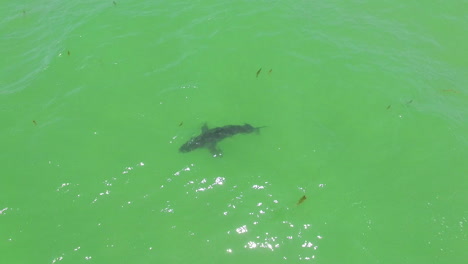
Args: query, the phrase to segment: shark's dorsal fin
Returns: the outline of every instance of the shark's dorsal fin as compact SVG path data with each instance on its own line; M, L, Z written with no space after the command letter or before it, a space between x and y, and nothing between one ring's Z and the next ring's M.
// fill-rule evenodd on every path
M201 130L203 134L204 132L208 131L208 127L206 123L202 126Z

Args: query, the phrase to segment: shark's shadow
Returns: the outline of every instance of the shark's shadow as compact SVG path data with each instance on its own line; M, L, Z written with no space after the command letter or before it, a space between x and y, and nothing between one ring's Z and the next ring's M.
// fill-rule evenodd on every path
M214 157L218 157L222 156L222 151L217 147L217 143L225 138L233 136L237 134L243 134L255 132L259 131L260 127L256 128L249 124L239 125L230 125L209 129L206 123L201 129L201 134L195 137L193 137L180 147L179 152L189 152L199 148L205 148L209 149L211 153Z

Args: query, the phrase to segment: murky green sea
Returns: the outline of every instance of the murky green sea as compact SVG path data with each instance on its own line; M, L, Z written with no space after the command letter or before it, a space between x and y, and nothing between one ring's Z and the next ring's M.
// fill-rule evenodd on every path
M75 1L5 1L0 4L0 263L310 263L467 264L468 178L468 25L466 1L357 1L225 1L206 0L184 1ZM180 154L179 147L200 132L204 123L210 128L246 124L261 128L259 133L239 134L217 144L224 156L214 158L206 148Z

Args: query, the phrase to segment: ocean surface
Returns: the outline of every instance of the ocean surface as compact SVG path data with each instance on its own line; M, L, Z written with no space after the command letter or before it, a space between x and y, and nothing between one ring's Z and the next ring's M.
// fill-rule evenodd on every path
M353 1L216 1L212 0L172 1L57 1L4 1L0 5L0 257L2 263L234 263L413 264L426 263L462 264L468 262L468 51L468 8L467 1ZM205 123L209 128L248 124L261 128L259 133L239 134L217 143L223 157L215 157L205 148L181 154L179 147L198 134Z

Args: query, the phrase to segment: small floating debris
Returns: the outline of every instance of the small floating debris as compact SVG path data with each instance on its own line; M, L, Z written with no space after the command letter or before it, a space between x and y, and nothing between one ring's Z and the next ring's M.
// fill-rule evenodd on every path
M179 127L183 125L183 121L182 120L179 124Z
M307 198L306 195L303 195L299 200L297 203L297 205L299 205L304 202Z
M37 126L37 122L34 120L32 121L35 126Z
M388 105L386 109L389 110L391 107L391 105Z
M261 72L262 68L261 68L257 71L256 75L257 79L258 77Z
M442 91L446 93L458 93L460 92L453 89L443 89Z
M270 69L268 73L271 74L272 73L272 69Z

